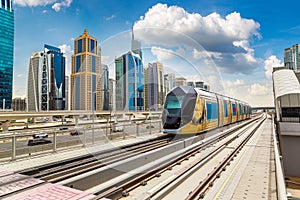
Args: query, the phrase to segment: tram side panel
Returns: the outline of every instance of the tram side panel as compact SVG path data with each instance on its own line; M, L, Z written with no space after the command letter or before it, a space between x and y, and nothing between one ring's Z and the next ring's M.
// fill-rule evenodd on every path
M198 93L194 110L193 111L194 114L193 115L192 121L190 122L182 128L182 132L181 133L185 134L198 133L203 131L204 115L203 111L204 113L203 101L200 95Z
M228 100L226 99L225 98L222 102L223 106L223 125L227 125L227 124L231 123L231 118L230 105Z
M241 102L237 101L237 107L236 105L237 109L237 121L241 121L242 119L242 115Z
M218 106L218 127L222 127L224 124L224 110L223 97L219 97L217 98Z

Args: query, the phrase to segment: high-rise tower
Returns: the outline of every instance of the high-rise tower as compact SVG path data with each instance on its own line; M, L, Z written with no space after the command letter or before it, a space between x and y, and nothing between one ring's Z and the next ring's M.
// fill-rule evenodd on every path
M89 35L88 30L85 29L82 35L75 39L74 44L74 54L72 57L71 83L71 110L102 110L102 105L101 98L102 100L101 87L101 61L97 46L99 45L97 39Z
M141 45L140 41L136 40L134 37L134 32L132 28L132 33L131 44L131 48L132 52L137 53L135 54L139 54L139 55L142 60L142 54Z
M109 69L107 65L103 64L102 63L101 71L102 69L102 74L101 72L102 78L101 76L102 82L101 80L102 85L101 90L102 96L103 110L110 110L110 106L109 108L111 102L109 100L109 96L112 91L110 91L109 86Z
M27 94L28 98L28 111L38 111L61 110L65 110L65 58L60 49L49 45L44 45L44 50L40 52L33 53L30 59L29 69L28 74L28 90Z
M161 109L164 102L165 90L164 77L164 73L163 66L161 63L157 62L155 63L150 63L148 64L148 68L145 69L145 109L148 110L157 110Z
M164 76L165 90L167 94L171 89L173 89L175 86L176 88L176 79L174 74L172 73L168 74L165 74Z
M115 73L116 88L115 92L116 96L116 110L123 110L140 111L144 110L144 73L143 64L139 54L132 52L134 51L129 51L129 52L115 59L115 67L116 75Z
M284 51L284 66L285 66L292 70L299 71L300 69L300 44L295 44L290 48L286 48Z
M0 32L1 36L0 43L0 109L4 108L5 109L11 109L12 97L13 72L13 65L14 43L14 12L12 8L12 0L0 0L0 21L1 19L0 28Z

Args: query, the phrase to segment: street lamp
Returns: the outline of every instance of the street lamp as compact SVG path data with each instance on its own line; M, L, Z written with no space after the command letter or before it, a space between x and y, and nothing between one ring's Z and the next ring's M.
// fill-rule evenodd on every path
M92 141L94 145L95 140L94 125L95 108L94 105L95 107L94 103L95 105L94 101L95 97L94 99L94 94L104 91L105 93L105 91L108 92L111 90L109 89L102 89L97 91L91 92L89 92L93 94L92 107L92 116L93 114L92 121L92 135L93 139ZM109 102L110 118L109 116L110 126L110 136L111 134L111 116L112 110L110 100L108 100ZM107 136L107 130L106 132L106 138Z
M95 138L94 127L94 121L95 109L94 105L95 107L94 103L95 104L94 98L94 94L98 93L99 92L101 91L94 91L92 92L90 91L88 92L92 94L92 116L93 114L92 119L92 144L96 143L95 142Z
M5 110L5 97L3 100L3 110Z

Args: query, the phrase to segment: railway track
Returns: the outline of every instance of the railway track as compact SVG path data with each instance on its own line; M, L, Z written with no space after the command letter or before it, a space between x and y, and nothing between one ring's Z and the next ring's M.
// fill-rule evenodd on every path
M141 188L140 186L147 185L148 182L154 179L158 179L166 172L172 171L172 169L188 160L204 150L214 146L225 138L231 137L235 132L245 125L249 126L258 119L254 118L227 131L210 139L203 139L204 134L190 138L174 138L169 135L165 135L158 138L138 143L99 152L95 154L83 156L56 163L49 164L35 168L21 171L18 173L40 179L47 182L56 183L81 190L87 191L94 190L90 192L98 195L97 199L104 197L115 199L126 196L136 189ZM160 163L154 168L135 174L134 172L128 179L121 181L117 181L118 184L104 187L100 190L95 189L100 185L114 180L132 170L148 164L179 150L181 148L185 148L185 152L174 158L170 159L166 162ZM196 145L196 147L188 150L187 146L191 146L202 140L201 145ZM131 163L137 158L142 157L138 165ZM155 155L154 151L163 151L163 155ZM209 155L213 155L216 153L207 152L207 158L202 159L208 159ZM119 162L126 170L122 171L123 168L118 168ZM178 144L183 144L183 147L177 148ZM114 170L109 169L115 167ZM97 178L89 178L94 176ZM221 151L216 149L216 152ZM161 181L163 184L165 181Z
M112 199L118 199L122 198L127 199L179 199L183 199L176 194L177 188L183 185L184 189L187 193L185 199L200 199L204 198L207 192L214 184L215 180L219 178L226 169L226 168L256 131L264 121L261 117L252 120L240 127L193 146L188 150L183 151L173 158L157 166L144 171L137 176L132 176L124 180L120 179L118 184L107 187L100 185L88 191L91 191L97 195L97 199L107 198ZM200 173L202 177L193 178L195 173ZM192 183L192 187L188 190L187 182ZM101 189L102 186L106 189Z
M16 172L25 175L29 175L32 177L44 180L45 181L55 183L63 180L92 170L97 169L110 164L117 161L131 157L135 155L149 151L167 145L172 138L171 136L166 135L157 138L117 148L110 149L89 155L74 158L61 162L49 164L35 168Z
M239 142L237 144L231 153L226 156L208 175L197 187L192 190L186 199L186 200L203 199L205 196L210 187L212 187L216 179L220 178L222 171L226 170L227 165L230 165L230 163L237 155L240 151L254 134L260 126L264 121L265 120L261 120L256 127ZM236 136L239 137L240 135Z

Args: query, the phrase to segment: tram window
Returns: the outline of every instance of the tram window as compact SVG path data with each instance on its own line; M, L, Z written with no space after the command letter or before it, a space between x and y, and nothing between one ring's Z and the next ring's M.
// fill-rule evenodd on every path
M168 96L167 98L166 105L166 109L168 109L181 108L184 98L184 96Z
M236 106L237 105L233 103L232 106L232 115L235 116L236 116L237 111Z

